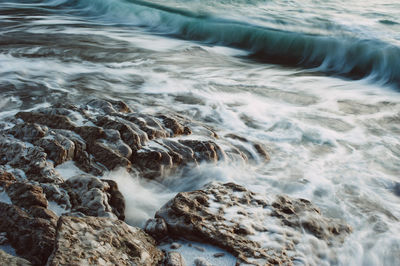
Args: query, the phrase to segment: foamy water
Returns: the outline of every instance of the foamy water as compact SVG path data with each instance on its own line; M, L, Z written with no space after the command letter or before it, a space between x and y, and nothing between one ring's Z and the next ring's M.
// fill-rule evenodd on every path
M104 176L116 180L127 200L127 221L133 225L140 225L177 192L197 189L211 181L233 181L270 197L282 193L311 200L329 217L340 218L352 226L354 230L341 246L324 247L337 256L336 265L397 265L400 260L400 136L400 19L400 5L395 1L236 1L154 1L150 2L129 0L73 1L64 0L28 1L9 0L0 2L0 122L19 111L49 105L58 101L84 102L92 96L124 100L140 113L177 112L208 125L222 136L233 133L267 145L271 156L269 163L203 165L168 177L160 183L143 181L140 176L132 176L120 170ZM302 250L313 262L319 251L314 241L305 237ZM61 174L67 179L77 171L72 163L59 166ZM327 264L334 262L326 257Z

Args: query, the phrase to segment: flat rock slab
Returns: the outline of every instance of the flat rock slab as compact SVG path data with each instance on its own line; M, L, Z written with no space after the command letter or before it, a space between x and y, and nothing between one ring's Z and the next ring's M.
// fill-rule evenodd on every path
M48 261L47 265L156 265L163 260L163 254L155 245L155 240L139 228L130 227L122 221L107 218L91 217L82 218L66 216L61 216L58 222L55 248Z

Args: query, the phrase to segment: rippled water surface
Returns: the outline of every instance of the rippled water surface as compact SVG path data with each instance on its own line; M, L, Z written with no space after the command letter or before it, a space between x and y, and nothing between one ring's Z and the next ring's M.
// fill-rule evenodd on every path
M316 1L198 0L137 1L133 0L19 0L2 0L0 7L0 120L19 111L67 100L78 103L93 97L122 99L141 112L178 112L213 127L221 135L232 132L266 144L270 148L271 160L268 164L232 165L222 163L216 166L203 165L180 177L172 176L164 183L173 191L196 189L211 180L234 181L254 190L271 195L282 193L311 200L328 216L343 219L355 229L343 244L320 248L310 240L304 239L304 251L310 264L363 265L398 265L400 259L400 2L385 0ZM130 209L150 214L172 196L172 191L160 196L160 189L146 184L137 196L141 200L154 194L154 202L142 205L133 197ZM132 180L132 186L138 187L139 180Z

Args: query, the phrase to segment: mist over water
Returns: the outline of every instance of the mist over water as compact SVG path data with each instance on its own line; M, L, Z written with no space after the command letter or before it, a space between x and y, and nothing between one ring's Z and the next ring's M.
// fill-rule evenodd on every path
M235 182L271 198L282 193L311 200L329 217L342 219L353 227L353 233L348 236L343 244L330 247L319 247L315 239L304 239L302 252L310 259L303 264L322 265L397 265L400 260L400 91L400 4L390 0L377 1L317 1L197 0L138 1L132 0L63 0L29 1L8 0L0 2L0 122L19 111L40 107L63 101L80 103L96 97L125 100L134 110L145 113L176 112L205 124L222 136L233 133L267 145L272 161L239 165L222 162L216 165L205 165L183 170L161 180L150 182L121 170L109 173L104 177L116 180L127 201L127 223L141 225L178 192L198 189L210 181Z

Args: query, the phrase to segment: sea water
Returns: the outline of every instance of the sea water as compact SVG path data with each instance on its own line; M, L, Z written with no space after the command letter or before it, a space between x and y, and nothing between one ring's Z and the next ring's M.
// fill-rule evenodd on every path
M266 144L272 159L267 163L259 161L249 164L233 165L228 162L214 165L203 164L193 169L166 177L162 184L149 182L120 170L105 175L118 181L127 200L127 223L140 226L177 192L198 189L210 181L232 181L272 198L279 194L309 199L319 207L325 216L342 219L353 227L353 231L341 245L325 248L336 257L335 265L399 265L400 258L400 2L392 0L349 1L275 0L159 0L152 1L114 0L0 0L0 122L20 111L46 106L63 100L79 104L93 97L125 100L134 110L150 114L176 112L212 127L221 136L232 133ZM305 264L321 260L312 240L305 238L302 251L309 259ZM71 163L60 166L60 173L67 178L78 169ZM326 264L333 264L327 257Z

